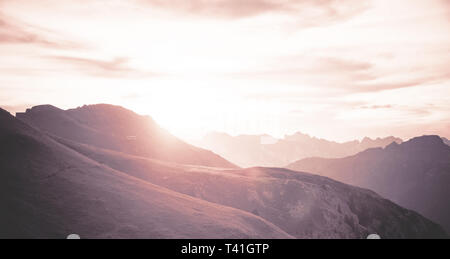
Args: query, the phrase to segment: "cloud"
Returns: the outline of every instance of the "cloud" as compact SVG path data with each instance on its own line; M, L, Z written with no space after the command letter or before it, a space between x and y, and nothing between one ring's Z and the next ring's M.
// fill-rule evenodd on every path
M0 44L34 44L45 47L52 48L71 48L84 48L84 46L78 43L73 42L63 39L55 33L17 20L4 14L0 12Z
M336 72L345 72L343 73L354 71L366 71L373 68L373 64L363 61L358 61L352 60L333 57L321 57L323 58L319 58L316 67L317 71L320 72L320 70Z
M396 89L412 87L421 86L429 84L441 83L450 80L450 72L446 71L441 71L437 69L430 74L421 75L411 79L398 80L394 82L382 82L372 83L369 81L364 81L354 83L356 84L349 85L348 89L354 92L377 92L387 90L392 90ZM382 78L382 76L379 77Z
M277 3L276 1L262 0L193 0L189 1L181 0L147 0L144 2L152 6L179 12L196 15L226 18L239 18L256 15L272 11L282 10L286 8L286 3Z
M427 85L447 82L450 79L449 62L438 62L438 59L431 65L428 63L414 64L413 69L408 66L400 67L393 71L386 70L385 64L374 63L351 59L335 57L317 57L300 55L283 58L268 62L264 69L235 73L231 75L243 79L256 79L292 85L298 85L300 89L307 87L311 89L327 89L327 93L332 95L337 94L375 92Z
M301 88L307 87L310 89L317 89L325 88L336 90L331 94L336 94L336 92L344 92L361 90L358 84L372 80L377 79L375 72L374 74L375 65L369 62L343 58L333 57L315 57L303 55L282 58L272 62L268 62L266 66L259 70L233 73L232 76L243 79L251 80L256 79L267 81L275 81L282 84L297 85Z
M354 74L356 73L367 72L375 66L369 62L333 57L316 57L304 55L293 55L295 56L283 57L269 63L268 68L257 71L251 71L239 73L235 75L250 76L261 76L284 75L294 74L299 76L305 74L310 75L341 74Z
M79 71L87 74L92 76L103 77L132 77L139 78L143 77L158 76L162 74L150 72L135 69L128 66L129 59L121 57L117 57L111 60L105 60L85 58L74 57L68 56L48 56L45 58L53 60L77 69Z
M304 25L317 25L325 21L345 19L362 11L367 7L367 0L346 0L342 1L332 0L192 0L188 1L184 0L141 0L150 6L185 14L226 19L236 19L250 17L269 13L273 13L292 16L299 20Z
M50 43L39 36L33 33L28 32L16 24L12 23L11 21L7 21L6 17L0 14L0 43L36 43L40 44L49 45Z
M362 106L359 108L366 109L388 109L393 108L393 106L389 104L387 105L376 105L366 106Z

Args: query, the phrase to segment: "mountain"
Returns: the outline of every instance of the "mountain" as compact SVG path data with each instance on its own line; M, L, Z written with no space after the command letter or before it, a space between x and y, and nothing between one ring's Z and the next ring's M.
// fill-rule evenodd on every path
M242 135L234 137L223 133L210 133L194 144L215 152L230 161L242 167L261 166L269 166L282 167L288 164L303 158L312 157L337 158L352 155L369 148L378 147L384 147L393 142L402 143L401 139L392 137L380 138L375 139L365 138L361 141L356 140L354 141L339 143L313 137L300 133L285 136L283 139L276 139L267 135Z
M215 168L156 159L102 147L96 142L92 145L47 133L28 125L0 109L0 211L0 238L63 238L72 233L78 234L83 238L308 238L366 238L368 234L376 233L385 238L448 238L447 234L441 227L417 213L403 208L371 191L347 185L324 177L278 168Z
M290 235L299 238L364 238L371 233L377 233L386 238L445 237L444 231L438 226L412 211L406 210L370 191L343 184L324 177L277 168L219 169L173 164L99 148L62 139L58 139L61 143L83 155L109 167L143 180L189 196L251 213L272 223Z
M30 125L46 133L78 142L131 154L167 161L188 164L228 168L236 168L236 166L217 155L209 151L192 146L178 139L159 127L150 117L139 115L122 107L104 104L79 107L75 109L63 110L50 105L35 106L24 113L17 113L17 118Z
M445 144L450 146L450 140L444 137L442 139Z
M302 170L326 176L350 184L370 189L406 208L414 210L444 226L449 232L450 228L450 204L447 199L450 195L450 147L444 144L443 140L437 136L421 136L400 144L393 143L384 148L369 149L356 155L339 159L308 158L289 164L288 168L295 170Z
M51 138L26 125L6 112L0 109L0 238L64 238L73 233L79 234L83 238L291 238L291 236L269 222L255 215L233 208L212 203L166 189L115 170L92 160L57 142Z

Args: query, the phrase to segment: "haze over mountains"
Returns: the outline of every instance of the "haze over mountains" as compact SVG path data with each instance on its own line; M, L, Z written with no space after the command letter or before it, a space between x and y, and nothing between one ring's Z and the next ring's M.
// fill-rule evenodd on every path
M335 142L317 138L298 132L298 133L286 136L282 139L276 139L268 135L242 135L234 137L224 133L211 133L206 136L195 144L218 154L230 161L242 167L261 166L283 167L288 164L303 158L312 157L335 158L348 156L373 147L385 147L393 142L402 143L401 139L393 137L379 138L375 139L365 138L361 141L356 140L342 143Z
M412 139L401 144L394 143L384 148L378 148L370 149L349 157L338 159L310 158L298 161L289 165L288 168L295 170L302 170L332 178L345 183L370 189L406 208L414 210L446 227L447 231L450 230L450 204L448 200L450 196L450 146L444 144L443 139L437 136L423 136Z
M143 126L150 118L141 117L120 107L105 105L95 105L67 111L48 106L42 106L17 116L33 126L28 125L4 111L0 110L0 208L5 212L0 215L0 237L51 237L62 238L74 232L84 237L131 238L364 238L371 233L377 233L386 238L448 237L441 227L415 212L403 208L371 191L347 185L324 177L277 168L266 168L258 167L246 169L233 168L223 159L211 160L209 152L194 148L169 136L170 141L166 142L167 134L155 124L147 128ZM199 165L195 165L189 160L179 160L184 151L188 158L195 158ZM142 142L129 144L127 136L134 136ZM218 163L221 168L206 166L203 161ZM204 154L208 155L208 159L196 157ZM168 155L173 151L176 155L174 159Z

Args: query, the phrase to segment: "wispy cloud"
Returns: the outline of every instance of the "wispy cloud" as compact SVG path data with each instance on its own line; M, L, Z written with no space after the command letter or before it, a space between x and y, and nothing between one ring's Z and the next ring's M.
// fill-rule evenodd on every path
M279 59L275 61L269 62L265 69L235 73L231 75L244 79L257 78L265 80L271 80L283 83L297 84L300 87L304 86L318 88L333 89L343 94L350 93L376 92L404 88L413 87L445 82L450 80L450 71L446 68L450 67L450 63L446 62L427 64L415 64L414 69L399 66L395 71L385 71L384 66L362 60L355 60L338 57L315 57L303 55Z
M68 65L83 73L93 76L104 77L118 77L137 78L159 76L162 74L152 72L144 71L137 69L132 68L128 66L129 60L128 58L121 57L117 57L110 60L106 60L86 58L75 57L67 56L47 56L46 58L56 61L62 64Z
M55 48L69 49L76 48L85 48L85 46L79 43L65 39L63 39L57 34L45 29L25 23L14 18L4 14L0 12L0 44L33 44L54 49Z
M269 13L274 14L287 15L295 18L298 24L312 26L331 21L345 19L354 15L365 9L368 5L368 0L345 0L341 1L329 0L193 0L189 1L183 0L142 0L142 2L150 6L185 14L214 18L231 19L237 19L255 16Z
M359 108L366 109L388 109L393 108L393 105L388 104L386 105L374 105L366 106L362 106Z
M250 71L239 73L237 75L248 76L281 75L298 74L296 75L307 74L309 75L314 74L341 74L366 72L373 68L373 66L370 62L354 60L336 57L311 56L305 55L294 55L287 57L282 57L268 62L265 69L261 69L260 71Z
M257 15L271 11L276 11L285 10L289 7L287 3L282 3L274 1L264 0L194 0L190 1L176 0L143 0L144 3L154 7L159 7L165 9L189 14L225 18L239 18Z
M420 76L415 75L410 79L396 80L389 82L379 82L363 81L357 82L349 85L349 90L353 92L375 92L387 90L391 90L403 88L423 86L426 85L440 83L450 80L450 72L443 71L439 71L437 68L435 72L434 70L431 74L419 75Z

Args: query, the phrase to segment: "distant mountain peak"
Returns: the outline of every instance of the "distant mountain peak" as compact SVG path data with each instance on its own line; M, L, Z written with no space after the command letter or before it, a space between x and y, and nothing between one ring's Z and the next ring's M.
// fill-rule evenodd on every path
M362 140L362 142L374 141L372 139L368 137L364 137Z
M4 117L7 116L11 116L11 114L7 111L1 108L0 109L0 116Z
M424 135L422 136L413 138L405 142L404 144L409 145L425 146L429 146L444 145L444 142L442 138L436 135Z
M298 137L313 138L313 137L308 134L300 132L301 131L299 131L295 133L291 136Z
M356 140L344 142L338 142L312 136L299 131L291 135L286 134L283 138L277 139L267 135L250 135L230 136L224 133L214 133L206 135L203 139L197 142L199 146L213 151L240 166L245 167L259 166L282 167L293 162L304 158L313 157L339 158L354 155L367 149L379 147L383 148L393 142L402 143L402 139L391 136L373 139L366 137L361 140Z
M123 110L132 111L121 106L109 104L101 103L99 104L92 104L80 106L70 110L91 110L100 109L117 110Z
M25 113L36 112L44 112L59 111L63 111L63 110L54 106L47 104L43 105L40 105L34 106L31 108L27 109ZM21 114L20 112L19 114Z
M394 141L393 142L385 147L385 149L391 149L396 148L400 146L400 144Z
M364 145L367 145L372 144L378 142L384 142L388 144L392 143L390 142L394 142L398 143L398 144L403 142L402 139L392 136L388 136L386 137L378 137L373 139L369 137L364 137L361 141L360 143ZM388 142L390 143L387 143Z
M303 141L313 139L317 139L315 138L310 136L310 135L303 133L299 131L291 135L285 135L285 140L296 141Z

